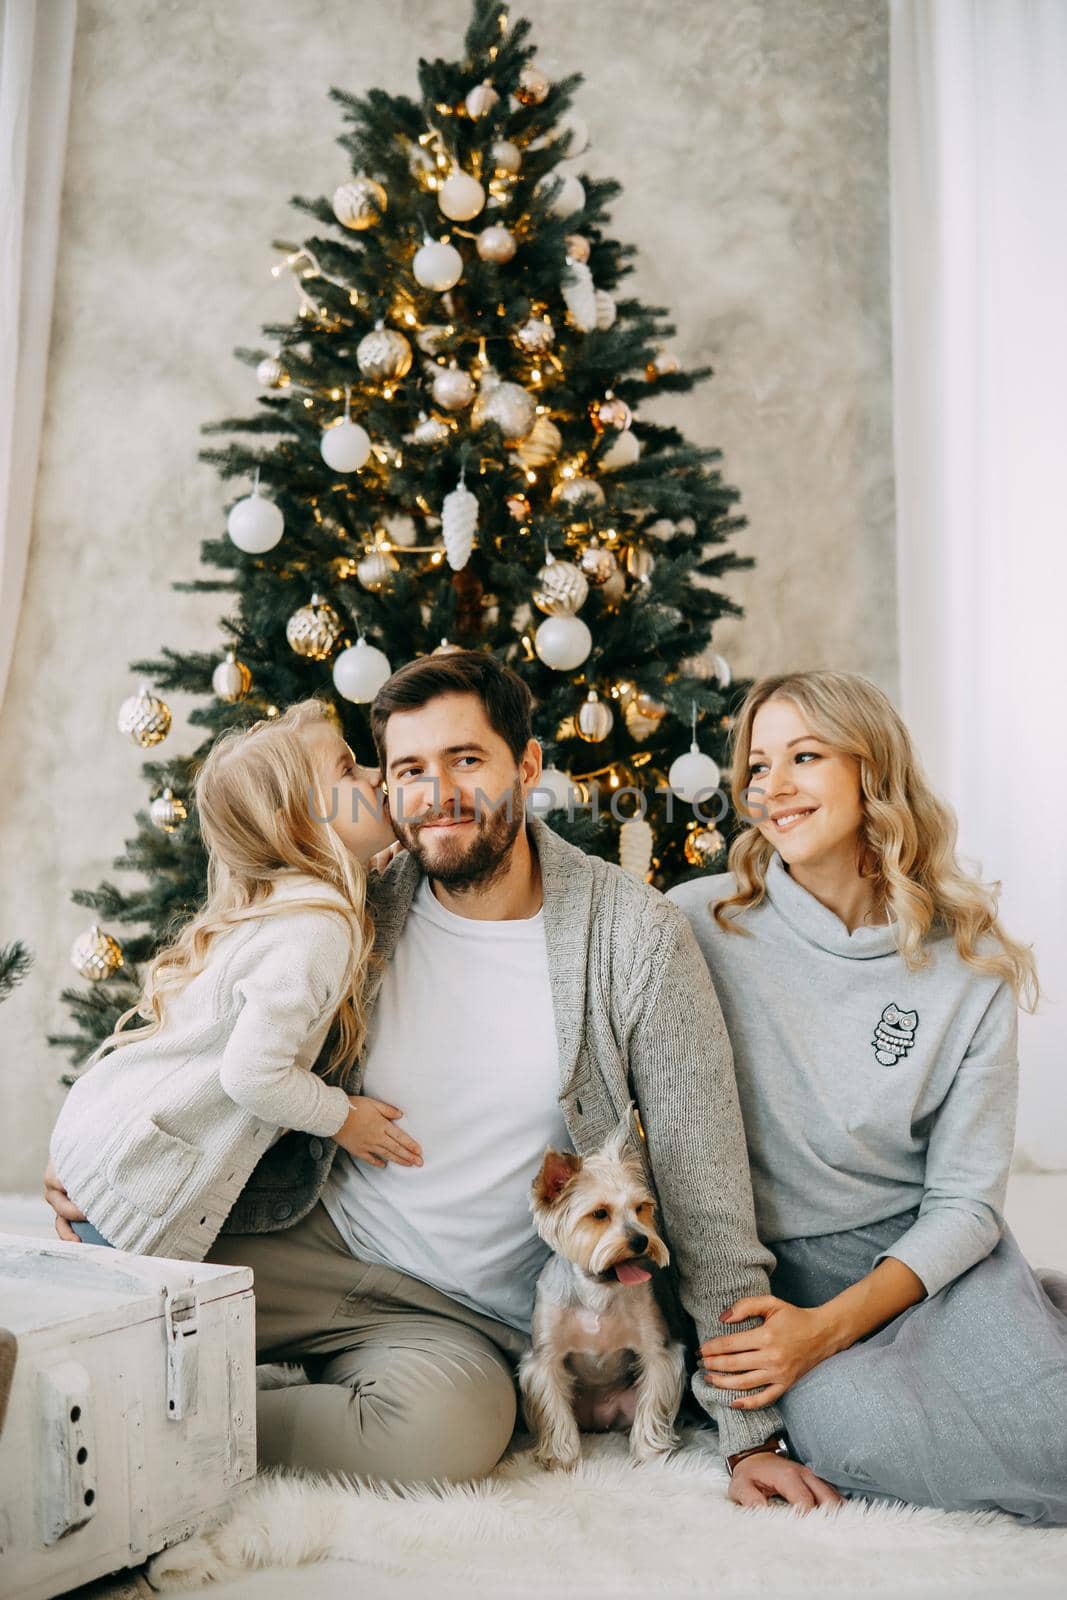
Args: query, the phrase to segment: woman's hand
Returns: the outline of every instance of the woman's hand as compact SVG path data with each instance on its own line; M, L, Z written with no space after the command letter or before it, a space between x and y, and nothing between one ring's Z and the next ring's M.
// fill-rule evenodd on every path
M393 842L390 846L371 857L368 863L369 870L383 874L396 855L405 848L398 839Z
M774 1403L800 1377L842 1347L833 1320L824 1305L806 1310L769 1295L741 1299L721 1314L720 1320L726 1324L761 1316L762 1324L747 1331L723 1335L704 1342L700 1348L706 1382L723 1391L758 1389L758 1393L743 1395L730 1403L736 1409L758 1409Z
M82 1242L71 1226L71 1222L84 1222L88 1220L85 1215L70 1199L55 1170L53 1163L50 1159L44 1173L44 1197L55 1213L55 1231L61 1240L78 1243Z
M421 1147L404 1132L393 1126L393 1122L404 1114L399 1108L368 1096L349 1096L351 1110L343 1126L334 1136L335 1141L353 1157L381 1168L389 1161L406 1166L423 1166Z

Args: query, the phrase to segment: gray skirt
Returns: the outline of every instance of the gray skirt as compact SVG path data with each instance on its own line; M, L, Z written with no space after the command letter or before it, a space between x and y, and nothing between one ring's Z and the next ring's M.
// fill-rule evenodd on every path
M884 1328L814 1368L778 1401L795 1454L840 1489L952 1510L1002 1510L1031 1523L1067 1525L1067 1314L1052 1303L1007 1228L993 1253L935 1295L904 1312ZM851 1231L772 1243L778 1264L771 1281L774 1294L801 1307L819 1305L869 1273L877 1257L909 1228L916 1211Z

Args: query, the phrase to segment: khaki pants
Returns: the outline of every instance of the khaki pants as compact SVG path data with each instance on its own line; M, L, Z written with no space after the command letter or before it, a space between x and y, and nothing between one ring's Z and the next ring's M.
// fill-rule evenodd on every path
M320 1202L303 1222L274 1233L220 1236L206 1260L253 1269L259 1359L302 1362L311 1382L258 1393L259 1458L261 1463L373 1477L396 1484L432 1480L467 1481L490 1473L509 1444L518 1417L514 1365L530 1343L526 1336L507 1325L470 1310L416 1278L354 1258Z

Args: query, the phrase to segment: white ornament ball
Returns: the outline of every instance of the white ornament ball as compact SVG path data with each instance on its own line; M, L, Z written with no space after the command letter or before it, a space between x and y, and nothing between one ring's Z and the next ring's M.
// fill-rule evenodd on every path
M535 632L534 643L537 655L546 666L557 671L567 671L576 668L586 660L592 648L592 635L588 627L579 616L548 616Z
M609 705L599 699L596 690L590 690L585 700L579 707L574 720L577 733L584 740L591 743L600 742L608 736L614 724L614 715Z
M515 255L517 247L515 237L509 229L501 225L492 225L480 231L476 244L477 253L481 259L501 264L509 262Z
M576 112L569 111L560 118L552 132L552 140L558 140L567 134L571 134L571 141L564 159L573 159L587 150L590 142L589 128L584 118Z
M530 435L537 417L535 400L525 389L514 383L496 381L488 385L484 383L472 413L472 423L477 429L493 422L499 427L506 441L517 442Z
M439 369L434 378L431 391L435 403L447 410L454 412L464 409L474 397L475 391L474 381L466 371L457 367L448 367Z
M339 186L335 191L332 204L335 216L345 226L357 231L362 231L378 223L387 207L387 194L382 185L364 176Z
M218 663L213 672L212 681L213 692L226 703L234 703L244 698L251 686L251 673L246 664L237 660L234 650L229 650L223 661Z
M552 558L539 570L536 588L533 593L534 603L542 613L552 616L574 615L580 609L588 597L589 583L582 571L573 563Z
M640 442L632 431L628 430L617 435L610 446L598 460L598 465L602 470L615 471L633 465L639 459L641 450Z
M256 368L256 375L257 381L262 387L272 389L280 389L286 387L290 381L289 374L278 356L268 356L259 362Z
M400 561L388 551L376 549L364 556L357 565L357 578L361 585L370 592L375 593L383 592L391 587L395 575L400 569Z
M438 325L430 324L417 331L415 338L419 349L428 355L435 356L442 350L452 336L454 330L448 325Z
M356 357L360 372L366 377L376 380L398 379L404 377L410 369L412 360L412 350L405 336L397 330L379 326L364 336L357 346Z
M484 207L486 197L484 188L478 180L465 172L456 170L446 179L438 192L438 203L443 214L453 221L467 221L478 215Z
M711 792L717 789L721 781L721 771L713 759L701 751L695 741L688 752L676 758L669 769L668 778L669 785L681 800L688 802L707 798Z
M661 518L655 521L645 530L648 535L662 542L666 542L674 538L677 531L676 525L671 519Z
M413 259L413 272L417 282L423 287L441 292L451 289L461 279L463 263L461 255L452 245L442 241L430 241L422 246Z
M490 82L486 81L471 89L465 99L466 110L472 119L478 120L491 113L499 101L499 94Z
M338 692L344 698L355 703L366 703L372 700L381 686L391 674L392 668L384 653L360 639L357 643L341 652L335 660L333 668L333 681Z
M551 349L555 342L555 330L549 316L532 317L519 327L515 336L518 343L528 353L539 355Z
M236 503L230 511L227 522L227 531L232 542L245 553L257 554L272 550L281 539L284 529L283 515L277 505L271 500L255 492Z
M595 293L595 326L600 330L607 330L615 323L617 316L617 305L612 295L605 290L597 289Z
M650 870L654 840L653 829L645 818L633 818L623 824L620 830L620 843L619 852L620 864L625 871L641 881L645 881Z
M324 430L320 445L321 457L333 470L344 473L359 470L368 460L371 449L371 441L366 431L361 425L350 420L345 420Z
M542 104L550 92L550 82L546 75L538 68L530 63L521 69L516 97L522 105Z
M529 808L537 815L543 815L554 809L565 809L577 803L579 797L570 776L553 766L543 768L537 785L528 792L527 800Z
M586 192L581 180L571 173L561 173L557 171L547 175L536 184L535 192L548 200L548 211L551 216L566 218L584 209L586 202Z
M492 150L492 157L496 174L503 176L511 176L517 174L521 167L521 150L515 143L509 140L501 140L494 143Z
M383 526L391 542L396 545L403 548L416 544L418 540L418 531L414 519L405 513L383 517Z
M563 478L553 489L551 498L554 503L573 507L583 503L601 506L605 503L605 495L599 484L595 480L582 476L576 476L571 478Z

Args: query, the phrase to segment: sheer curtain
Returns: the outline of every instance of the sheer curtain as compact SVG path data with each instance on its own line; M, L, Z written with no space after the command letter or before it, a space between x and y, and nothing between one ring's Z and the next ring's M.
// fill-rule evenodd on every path
M1067 3L1063 0L891 0L891 158L899 601L903 712L914 730L930 775L960 814L962 852L1003 883L1002 910L1010 930L1035 945L1046 999L1036 1018L1021 1017L1020 1149L1040 1166L1067 1168L1067 476L1067 201Z
M75 0L0 0L0 705L4 695L14 644L28 553L44 401L76 13Z

